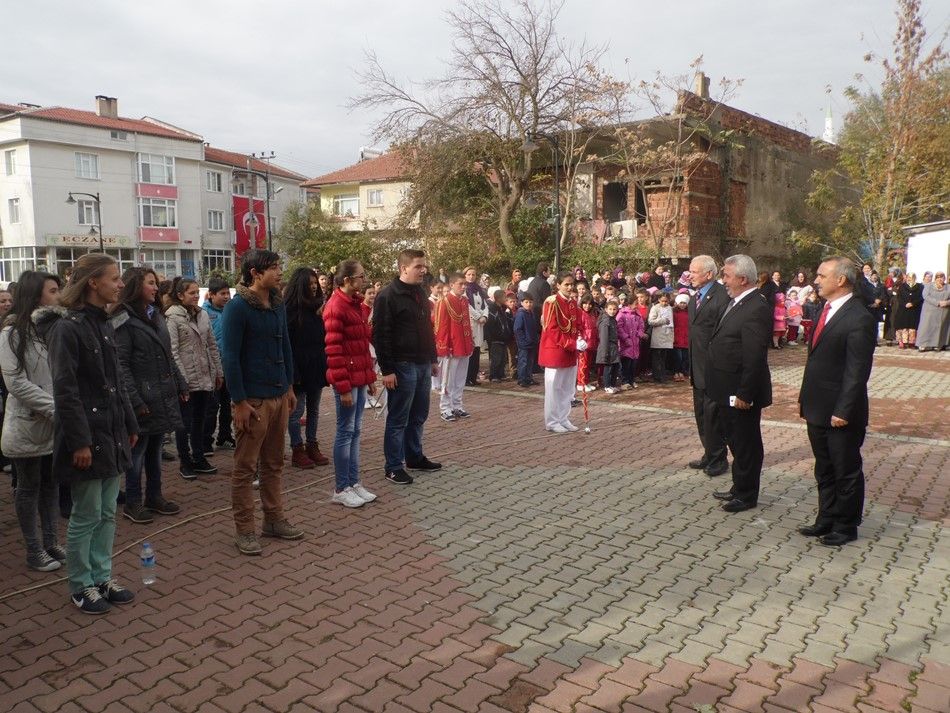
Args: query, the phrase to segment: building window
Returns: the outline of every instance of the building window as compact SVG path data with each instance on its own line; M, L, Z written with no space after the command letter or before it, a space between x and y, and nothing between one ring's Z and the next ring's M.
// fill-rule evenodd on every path
M12 247L10 248L0 248L0 280L5 281L17 280L24 271L31 270L47 270L46 257L46 248L22 247Z
M56 248L56 269L59 275L64 275L82 255L92 252L98 252L97 248ZM127 249L106 248L105 253L115 259L118 264L120 273L124 273L128 269L135 266L135 250L126 248Z
M81 178L99 180L99 168L98 155L94 154L85 153L75 152L76 177Z
M211 231L220 232L224 232L224 211L214 210L208 210L208 229Z
M246 195L246 185L244 181L235 180L233 184L233 188L232 191L233 195L237 195L242 196Z
M229 250L216 250L212 249L204 251L202 265L203 271L205 278L214 272L227 273L233 273L233 253Z
M81 200L77 202L78 216L78 221L80 225L99 225L98 213L95 201L87 200Z
M222 173L215 171L206 171L206 186L208 191L217 192L222 192Z
M5 175L11 176L16 174L16 149L4 151L4 161Z
M142 260L145 265L151 267L157 273L170 278L178 274L178 268L176 250L172 249L155 249L142 251Z
M173 185L175 182L174 157L140 153L138 155L139 181L144 183Z
M18 224L20 221L20 198L12 198L8 200L8 206L9 222L12 224Z
M110 133L111 139L121 141L128 141L128 136L127 132L123 131L116 130L112 130Z
M333 215L340 217L357 217L359 214L359 198L358 194L346 194L333 197Z
M367 205L370 207L383 207L383 189L372 189L367 191Z
M176 205L176 201L172 200L149 198L143 198L139 200L139 214L140 226L145 227L165 227L170 228L177 227Z

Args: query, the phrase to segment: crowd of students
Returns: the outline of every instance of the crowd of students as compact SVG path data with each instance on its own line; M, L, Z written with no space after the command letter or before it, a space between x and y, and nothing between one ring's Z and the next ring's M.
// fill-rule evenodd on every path
M439 469L422 454L421 429L429 407L418 391L438 391L441 418L448 423L467 418L463 389L480 384L481 347L487 347L489 383L515 378L522 388L534 387L536 373L545 377L545 427L556 434L577 430L568 417L575 394L602 388L608 395L636 388L638 380L681 381L690 379L689 308L696 294L687 271L674 283L665 266L627 278L622 268L602 271L589 280L581 267L553 276L545 262L527 280L515 269L507 286L495 288L472 266L433 277L418 250L400 258L401 276L379 295L386 317L373 314L380 285L370 283L360 262L344 260L330 276L302 266L284 282L277 253L255 249L245 255L235 294L223 280L211 280L203 307L195 279L164 280L148 267L131 268L121 275L110 257L93 253L78 260L66 286L57 275L24 272L14 292L0 291L0 366L7 395L1 446L15 474L15 505L30 569L47 572L66 566L72 602L85 612L101 613L134 597L111 576L111 556L118 502L124 499L123 515L136 524L179 513L182 507L164 497L162 483L163 443L174 434L181 477L189 481L218 471L207 459L218 449L234 451L231 485L237 547L244 555L262 552L254 527L253 486L260 489L266 536L297 540L304 535L284 517L281 490L285 439L290 438L292 466L310 468L331 463L316 440L322 390L333 389L336 424L331 456L336 478L332 501L353 509L377 499L360 481L360 434L364 409L395 401L396 424L386 423L387 479L399 484L412 483L404 468ZM856 291L873 315L894 329L898 345L942 349L948 345L948 289L943 272L921 285L895 271L880 292L869 270ZM807 343L824 305L804 272L785 285L779 273L761 273L758 288L773 310L772 347ZM56 509L69 516L65 548L57 539ZM375 320L386 355L378 361L372 333ZM411 374L428 374L430 359L439 363L431 378L406 384ZM917 307L924 319L907 317Z

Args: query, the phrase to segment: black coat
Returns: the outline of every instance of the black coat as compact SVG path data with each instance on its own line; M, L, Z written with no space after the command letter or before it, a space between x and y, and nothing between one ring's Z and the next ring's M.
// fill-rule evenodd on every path
M920 319L923 301L921 283L917 283L912 287L906 283L901 283L897 289L897 298L895 304L894 326L895 330L910 329L917 329ZM907 304L913 305L908 309Z
M117 477L131 465L129 435L138 432L137 422L122 381L114 330L105 311L92 305L80 308L50 313L49 317L37 326L38 332L47 340L55 403L53 469L59 477L71 481L80 480L84 481ZM77 470L72 466L73 452L88 446L92 452L92 464L88 470Z
M729 396L735 396L758 408L764 408L772 403L771 379L768 364L768 348L771 340L773 317L773 311L759 291L755 289L724 315L713 332L708 347L706 367L706 395L719 405L729 406Z
M859 295L855 295L839 308L824 326L817 344L810 344L799 396L800 415L809 423L829 428L832 415L846 420L851 424L865 426L868 422L868 404L867 383L870 375L876 340L876 322L865 306Z
M540 325L541 316L544 302L552 293L551 287L547 279L541 274L537 274L531 281L526 289L525 293L533 298L533 311Z
M730 301L726 288L721 284L714 281L704 296L701 306L697 309L695 298L691 297L688 307L689 333L690 377L694 387L701 390L706 388L706 362L709 341L718 324L723 312Z
M602 364L606 365L618 363L620 359L618 331L616 317L612 317L605 312L599 316L597 323L598 335L598 345L595 359L597 364Z
M327 363L325 339L326 335L323 319L315 310L301 310L287 306L287 323L293 356L294 374L294 384L308 390L327 387L326 373Z
M511 342L513 338L513 317L506 306L500 306L493 301L488 302L488 317L484 329L484 337L487 343L502 343L507 344Z
M140 435L149 435L169 433L183 428L179 396L189 392L188 384L176 365L172 354L169 334L165 319L157 309L150 320L134 311L130 306L124 304L119 306L110 320L114 329L123 382L138 423Z
M401 361L419 364L437 364L434 330L431 319L432 303L420 285L407 284L396 278L379 292L374 303L372 329L372 342L376 352L378 365L383 376L395 373L395 363Z

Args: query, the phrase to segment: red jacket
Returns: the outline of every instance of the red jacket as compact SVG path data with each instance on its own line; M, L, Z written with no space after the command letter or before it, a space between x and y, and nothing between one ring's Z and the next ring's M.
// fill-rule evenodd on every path
M596 354L599 342L598 323L598 316L594 311L588 312L579 307L578 312L578 336L584 339L588 344L588 350Z
M559 293L546 298L542 306L541 331L538 359L539 366L554 368L564 368L576 365L577 358L576 343L578 336L578 306L573 300L562 298Z
M674 337L674 348L689 348L689 318L687 309L679 309L673 308L673 315Z
M354 388L371 384L375 382L376 377L369 349L370 339L370 329L363 312L362 296L357 293L350 298L336 288L324 308L323 316L326 332L327 382L340 394L348 393Z
M464 297L457 297L451 293L446 293L440 301L435 304L434 326L437 356L442 357L466 357L471 355L473 351L473 341L468 300Z

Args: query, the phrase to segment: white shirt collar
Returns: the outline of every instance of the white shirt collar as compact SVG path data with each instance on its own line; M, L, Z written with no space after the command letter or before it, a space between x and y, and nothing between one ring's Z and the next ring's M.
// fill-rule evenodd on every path
M750 293L757 290L757 287L751 287L742 293L737 297L733 299L733 305L737 304Z
M826 318L826 322L831 319L838 309L854 295L851 291L843 295L828 302L829 308L828 314Z

